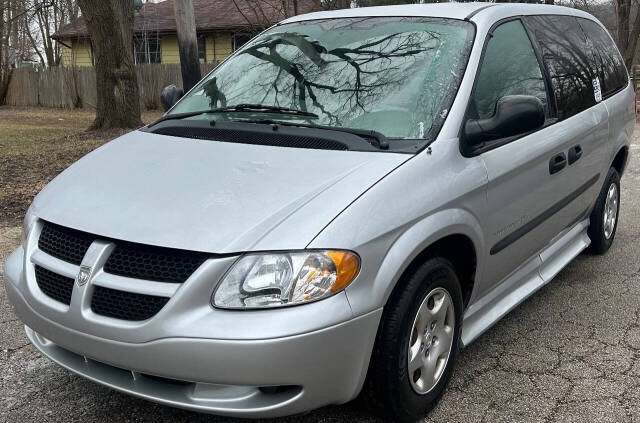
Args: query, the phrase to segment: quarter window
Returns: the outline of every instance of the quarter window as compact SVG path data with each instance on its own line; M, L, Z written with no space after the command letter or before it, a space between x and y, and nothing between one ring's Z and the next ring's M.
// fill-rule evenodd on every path
M602 95L604 97L626 86L628 78L624 62L612 39L600 25L593 21L580 18L578 21L586 36L588 48L592 61L590 67L592 71L592 78L598 77L601 83Z
M524 28L519 20L514 20L496 27L487 45L476 85L472 106L475 106L476 118L485 119L494 115L497 102L500 98L510 95L530 95L540 98L548 114L548 102L545 83L535 52ZM475 114L472 109L471 114Z
M595 98L590 56L584 34L575 17L567 16L534 16L525 18L541 48L543 60L548 68L557 104L559 117L563 119L574 115L596 104Z

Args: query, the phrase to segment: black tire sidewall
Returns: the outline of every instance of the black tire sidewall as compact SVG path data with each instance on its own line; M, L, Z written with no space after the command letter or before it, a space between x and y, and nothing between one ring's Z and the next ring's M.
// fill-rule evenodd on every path
M620 202L621 198L620 183L620 179L617 170L612 167L609 170L604 184L598 197L590 218L590 223L588 233L591 243L588 251L594 254L603 254L608 251L614 240L616 233L620 215ZM604 225L603 220L607 194L611 184L615 184L618 191L617 215L612 235L607 239L604 233Z
M441 258L433 258L428 260L417 269L413 273L402 287L401 291L392 296L387 307L388 313L384 314L377 349L377 364L384 368L372 370L378 372L377 384L387 383L385 387L377 386L377 389L389 407L386 411L394 420L405 421L413 421L424 417L440 398L451 376L458 355L463 311L462 295L458 279L450 262ZM453 344L445 370L435 387L428 394L420 395L414 391L409 380L407 364L407 355L410 333L416 313L427 294L437 287L445 288L451 297L455 312L455 324Z

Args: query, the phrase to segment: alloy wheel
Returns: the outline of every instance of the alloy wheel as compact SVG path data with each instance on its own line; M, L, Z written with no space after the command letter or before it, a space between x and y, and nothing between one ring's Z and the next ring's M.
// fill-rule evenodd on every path
M443 288L438 287L429 292L422 302L415 316L411 330L408 351L408 373L411 386L416 393L423 395L431 391L436 385L444 372L452 349L455 326L455 312L453 302L448 292Z
M619 198L618 189L616 184L612 183L609 187L606 197L603 216L603 225L604 235L606 239L610 239L613 234L615 228L618 210L618 206Z

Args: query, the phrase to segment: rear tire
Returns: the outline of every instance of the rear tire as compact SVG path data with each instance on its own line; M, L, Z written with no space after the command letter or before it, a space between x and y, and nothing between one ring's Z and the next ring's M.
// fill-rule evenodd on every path
M588 249L588 252L594 254L602 254L606 253L612 244L614 239L617 227L619 215L620 193L620 179L617 170L613 167L608 170L607 177L591 214L588 234L591 240L591 244Z
M393 421L412 422L425 417L441 397L450 378L458 355L463 309L463 304L460 284L452 265L448 260L438 257L429 259L421 265L398 286L385 307L363 393L370 405L377 408Z

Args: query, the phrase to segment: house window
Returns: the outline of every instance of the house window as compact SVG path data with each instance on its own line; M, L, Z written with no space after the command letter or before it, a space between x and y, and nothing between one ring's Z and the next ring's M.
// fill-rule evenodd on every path
M204 35L199 35L198 38L198 52L199 62L202 63L206 63L206 36Z
M232 46L234 51L238 49L248 42L252 37L250 34L233 34L233 42Z
M134 36L134 56L136 64L145 63L161 63L161 57L160 40L158 34L143 34Z

